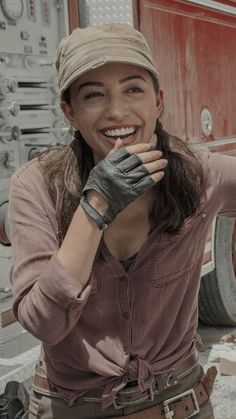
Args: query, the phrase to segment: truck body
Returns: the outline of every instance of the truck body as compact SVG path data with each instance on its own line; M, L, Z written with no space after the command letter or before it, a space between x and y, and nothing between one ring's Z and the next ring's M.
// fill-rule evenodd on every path
M165 110L163 117L163 124L166 129L193 147L206 146L213 152L218 152L236 156L236 122L235 118L236 104L236 80L234 74L236 66L235 44L236 40L236 2L228 1L193 0L189 1L175 0L141 0L136 3L135 26L143 32L149 43L154 54L157 65L160 70L160 84L164 91L164 98ZM213 224L206 243L202 269L202 277L199 301L199 311L200 319L207 323L219 325L236 325L236 250L235 246L236 232L235 220L218 217Z

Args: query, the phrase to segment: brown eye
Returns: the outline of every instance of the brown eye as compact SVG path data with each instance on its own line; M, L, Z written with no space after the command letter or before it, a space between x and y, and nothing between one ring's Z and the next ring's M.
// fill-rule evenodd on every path
M86 94L84 98L85 100L99 97L101 97L104 95L100 92L91 92L87 94Z
M137 87L129 87L131 88L127 89L127 92L130 93L142 93L143 91L141 88Z

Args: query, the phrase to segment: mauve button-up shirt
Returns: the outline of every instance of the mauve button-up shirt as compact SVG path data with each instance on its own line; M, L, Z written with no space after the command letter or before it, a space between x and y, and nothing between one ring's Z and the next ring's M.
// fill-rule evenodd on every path
M45 185L38 161L34 159L19 169L12 177L10 197L10 214L14 262L12 276L14 299L13 309L16 317L28 331L42 341L40 361L49 379L56 387L61 396L70 404L89 389L103 386L103 408L111 405L118 391L125 386L129 379L137 379L141 391L147 389L151 382L154 374L171 370L189 349L194 339L198 318L197 303L203 253L208 230L214 218L218 214L236 218L236 158L212 153L205 149L196 152L203 165L205 181L201 205L195 215L186 221L179 232L174 234L161 233L154 229L148 237L127 272L119 261L111 254L103 241L101 243L101 257L94 262L88 284L83 290L79 281L61 264L56 255L59 247L58 230L54 208Z

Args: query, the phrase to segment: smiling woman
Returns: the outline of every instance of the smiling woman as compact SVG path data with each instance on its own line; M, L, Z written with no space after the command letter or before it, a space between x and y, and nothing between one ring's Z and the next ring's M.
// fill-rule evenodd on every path
M153 135L157 119L160 115L162 107L162 92L159 90L155 91L151 75L148 71L140 67L127 64L117 63L108 63L97 69L94 69L84 74L69 87L70 93L70 104L66 101L62 101L61 105L62 109L75 129L79 131L89 146L93 149L95 162L106 156L114 146L119 137L122 141L122 146L143 143L150 143L153 139Z
M160 120L163 107L163 93L159 85L159 75L148 45L141 33L127 25L113 24L76 30L59 44L56 59L62 109L74 129L74 138L70 145L48 151L19 169L12 177L10 204L11 235L14 252L14 264L12 274L15 316L27 330L42 341L42 349L33 380L29 418L84 419L123 417L133 419L195 418L214 419L210 398L216 372L214 366L205 374L198 361L195 340L198 317L197 305L201 266L208 229L216 214L236 217L236 167L234 158L210 153L207 149L192 151L180 140L163 129Z

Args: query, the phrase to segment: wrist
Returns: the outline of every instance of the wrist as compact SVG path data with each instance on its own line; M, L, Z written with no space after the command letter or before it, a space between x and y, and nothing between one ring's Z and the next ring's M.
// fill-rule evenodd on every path
M96 222L99 227L100 230L106 230L109 226L108 221L106 215L102 215L87 201L86 195L82 195L82 196L80 200L80 205L87 214Z
M91 191L87 191L86 195L86 199L90 206L92 206L97 212L103 216L107 213L108 208L108 204L100 194L93 190L89 190Z

